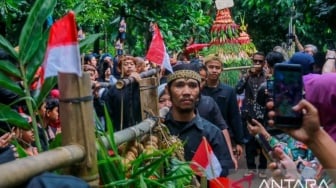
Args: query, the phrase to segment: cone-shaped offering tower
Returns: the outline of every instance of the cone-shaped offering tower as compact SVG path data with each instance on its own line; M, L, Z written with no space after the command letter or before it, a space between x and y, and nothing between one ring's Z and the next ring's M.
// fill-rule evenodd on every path
M252 42L251 38L247 33L247 26L245 23L244 18L241 17L241 26L235 23L231 16L230 8L226 8L217 11L216 17L214 21L210 31L211 35L210 47L202 51L203 55L217 54L223 58L225 68L231 67L235 67L246 66L251 64L250 57L256 50L255 46ZM228 76L231 77L231 75L226 75L225 82L231 82L228 84L234 85L239 73L235 73L232 78L228 78Z

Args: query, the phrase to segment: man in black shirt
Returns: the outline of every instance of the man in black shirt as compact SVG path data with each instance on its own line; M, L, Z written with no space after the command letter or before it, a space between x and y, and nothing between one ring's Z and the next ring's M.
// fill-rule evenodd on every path
M236 97L236 92L232 87L227 85L220 82L220 76L223 67L222 63L222 59L217 56L209 56L205 58L205 65L208 71L208 75L206 83L202 90L202 94L211 97L215 100L219 107L222 115L228 126L231 139L236 147L237 155L238 159L242 155L243 149L242 145L244 144L243 135L243 129L240 114Z
M221 165L222 169L220 176L224 177L228 175L228 171L232 164L232 159L228 149L228 147L221 130L211 123L199 116L199 115L196 109L196 105L199 100L200 94L200 85L201 79L199 74L191 70L179 70L168 76L167 85L168 92L170 96L172 104L171 110L169 112L166 117L165 122L172 135L176 135L185 142L184 151L185 159L188 161L192 160L193 156L202 140L202 136L206 138L213 150Z

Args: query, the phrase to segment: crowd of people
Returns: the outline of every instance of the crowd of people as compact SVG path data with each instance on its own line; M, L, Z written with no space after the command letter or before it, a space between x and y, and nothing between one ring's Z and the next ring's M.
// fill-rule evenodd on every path
M219 161L222 170L219 176L227 177L233 169L238 169L238 160L244 157L248 168L244 176L257 174L259 178L267 178L266 168L271 169L273 179L278 180L289 178L304 180L310 178L320 180L327 177L321 171L326 170L330 179L336 182L335 164L332 160L336 158L336 147L335 143L336 135L336 109L336 72L335 68L336 52L328 50L326 54L324 63L317 63L317 48L313 45L299 46L300 51L288 58L279 47L275 47L269 53L257 52L251 56L252 67L243 73L236 86L231 86L221 82L224 63L219 55L211 55L191 61L184 56L178 60L172 55L170 61L173 68L173 72L162 69L160 73L158 92L158 105L160 109L167 112L161 115L171 134L177 136L185 142L184 149L184 157L189 162L192 158L204 136L208 141ZM142 121L141 111L140 88L139 83L142 79L140 74L156 67L154 63L150 62L143 57L136 57L129 55L123 55L119 52L115 57L109 54L87 54L82 60L83 71L89 73L91 81L94 109L100 121L98 129L106 132L104 106L107 106L108 113L114 124L114 131L118 131L132 126ZM274 74L273 68L277 63L292 64L298 64L302 66L304 99L295 106L292 110L303 112L303 121L299 129L280 129L275 127L272 94L268 85ZM61 122L59 122L59 91L55 88L36 113L39 117L39 131L43 150L48 150L48 144L61 132ZM6 148L16 153L10 145L11 138L17 138L28 155L39 154L34 145L34 137L31 130L23 130L5 122L1 122L1 129L8 131L2 133L0 140L0 160L6 162L1 155ZM0 102L9 105L19 97L5 88L0 88ZM122 89L116 88L116 82L122 78L133 78L135 82L127 85ZM272 148L272 152L261 152L264 148L260 138L266 141ZM30 118L17 103L17 108L30 124ZM238 105L237 94L245 94L242 106ZM309 177L304 171L315 165ZM6 54L1 52L1 59L7 59ZM259 161L257 166L255 158L258 154ZM296 37L295 42L299 44Z

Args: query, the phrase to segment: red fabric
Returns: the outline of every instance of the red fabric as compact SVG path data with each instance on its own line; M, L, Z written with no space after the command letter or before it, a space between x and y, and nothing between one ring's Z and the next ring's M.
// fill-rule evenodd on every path
M48 42L47 52L44 61L42 69L43 76L42 78L44 79L48 77L57 76L58 72L71 73L75 73L79 76L82 75L81 71L81 67L77 35L77 29L75 20L75 16L73 12L70 12L62 18L55 22L51 27ZM43 79L42 81L39 83L43 83Z
M54 23L51 28L49 37L48 46L48 47L53 46L53 47L67 45L77 43L77 27L76 25L74 12L69 12L69 13L59 20Z
M217 178L220 174L222 170L221 166L210 145L206 139L207 138L203 137L201 142L198 147L192 159L192 164L191 162L190 166L197 175L202 176L207 176L207 179L211 180L209 179Z
M154 31L153 38L146 56L146 60L147 59L152 62L159 65L162 65L166 51L165 52L165 47L164 43L163 38L159 29L157 25L152 26L154 27Z
M209 181L209 187L212 188L228 188L232 185L230 184L230 180L229 178L220 177L210 180Z

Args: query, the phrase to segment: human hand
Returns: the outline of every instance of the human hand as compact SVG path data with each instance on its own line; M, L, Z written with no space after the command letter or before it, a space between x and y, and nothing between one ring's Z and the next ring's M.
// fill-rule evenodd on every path
M132 72L130 75L130 77L134 78L138 83L139 83L141 79L140 74L136 72Z
M275 147L273 151L271 153L273 160L274 158L276 162L271 162L268 166L271 171L272 176L275 181L280 182L281 182L282 179L300 179L300 175L297 170L296 165L292 159L287 155L284 152L280 147Z
M231 156L234 166L235 170L239 169L238 168L238 161L236 157L235 156Z
M297 129L285 128L281 129L290 135L297 140L301 141L302 142L307 145L311 142L316 138L315 136L320 130L320 123L317 109L310 103L307 101L303 99L297 105L292 108L295 111L302 111L303 115L303 119L301 127ZM268 122L270 126L274 126L274 121L273 119L275 115L275 111L269 111L268 115L270 119ZM267 103L267 108L271 109L274 107L274 103L271 101Z
M235 147L237 148L235 148L236 152L237 160L239 160L243 153L243 149L242 145L237 144Z
M250 122L247 121L247 127L250 134L254 136L258 134L263 134L264 136L267 132L263 125L261 123L254 119L252 119L253 126Z
M26 149L26 152L28 156L34 156L38 155L38 151L36 147L30 147Z
M6 133L0 137L0 148L4 148L8 146L11 140L15 135L15 134L13 131L12 133L8 132L9 133Z

